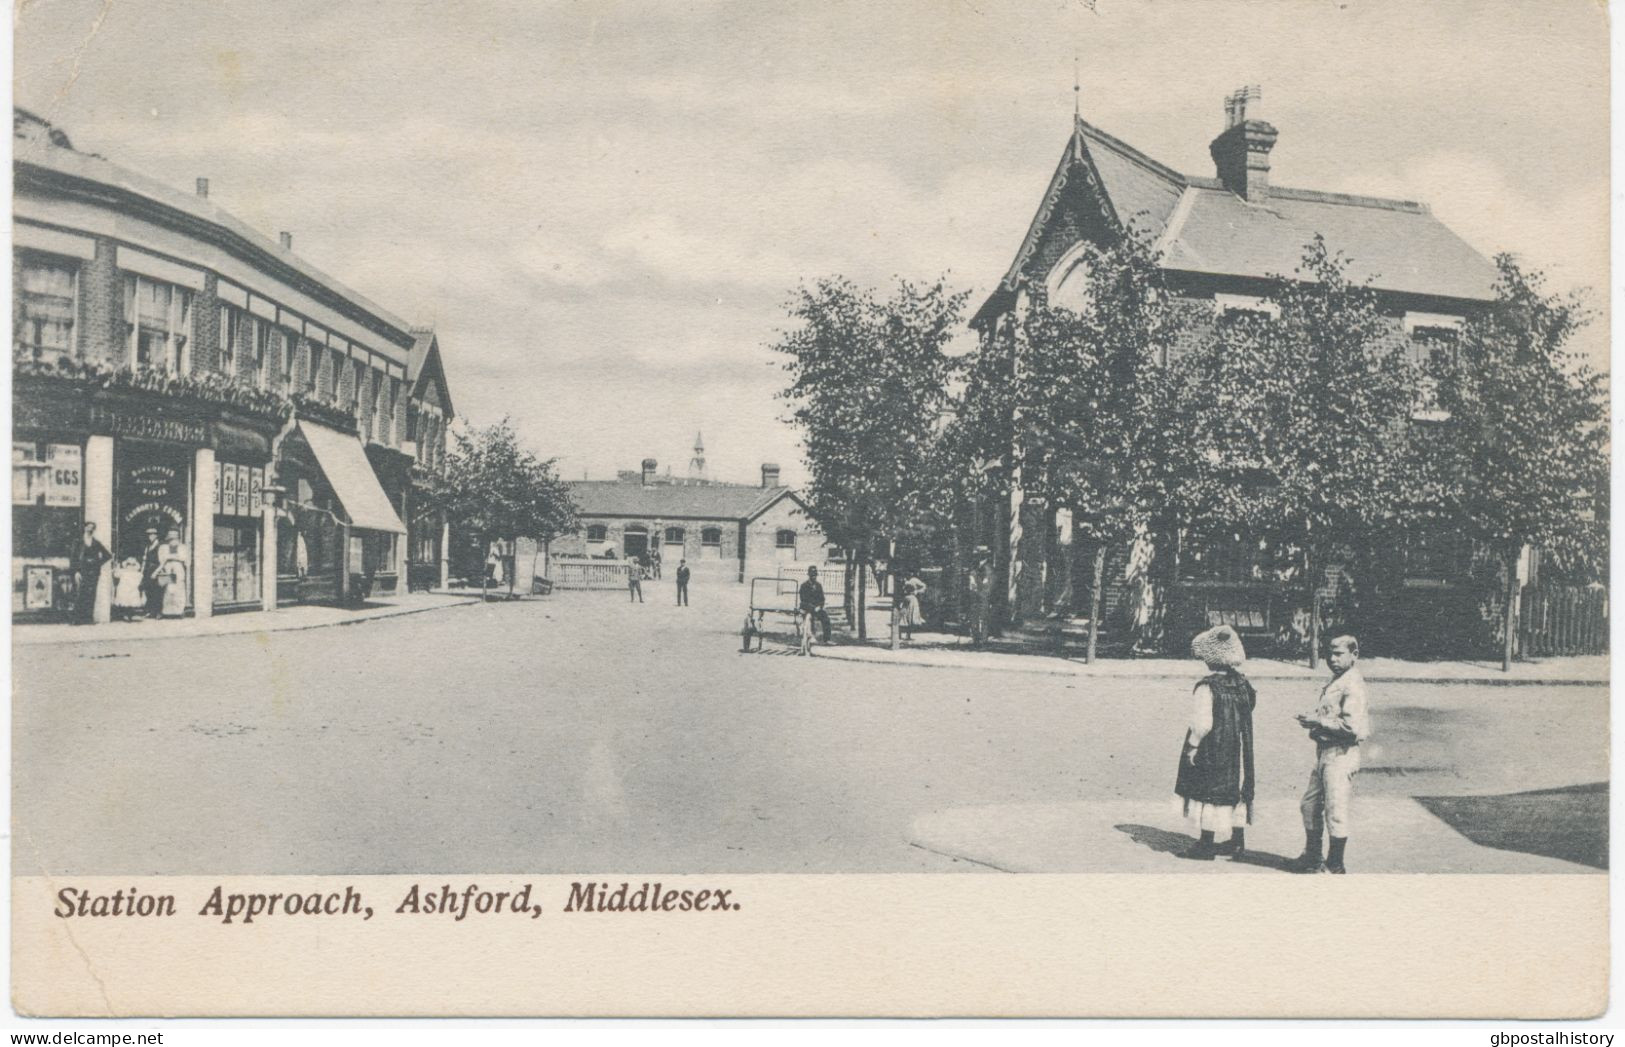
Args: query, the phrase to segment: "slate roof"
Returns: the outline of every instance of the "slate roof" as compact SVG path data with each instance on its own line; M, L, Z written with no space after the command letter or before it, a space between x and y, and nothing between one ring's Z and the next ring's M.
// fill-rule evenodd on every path
M1139 229L1156 240L1166 269L1224 276L1255 277L1292 274L1301 261L1305 245L1319 232L1331 248L1349 257L1351 276L1387 291L1482 301L1492 299L1497 272L1487 259L1436 219L1426 205L1416 202L1270 186L1266 201L1254 205L1226 189L1216 178L1183 175L1079 118L1038 212L1011 267L976 319L983 319L1016 288L1068 181L1092 166L1119 225Z
M782 497L800 500L788 486L764 487L741 484L647 484L619 481L571 481L570 486L573 499L581 516L614 516L669 519L680 518L696 519L739 520L754 518Z
M404 342L411 329L406 321L315 267L301 257L281 248L280 243L229 214L205 197L183 192L106 160L99 155L81 152L65 145L66 135L56 143L45 137L13 138L14 164L19 167L34 167L43 171L108 187L143 199L190 218L211 224L244 241L249 248L286 266L345 300L353 308L370 314L375 321L396 329L398 339Z

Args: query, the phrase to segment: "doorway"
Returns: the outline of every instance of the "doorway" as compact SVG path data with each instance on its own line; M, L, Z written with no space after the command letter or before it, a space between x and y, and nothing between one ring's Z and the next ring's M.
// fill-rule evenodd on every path
M638 559L648 552L648 533L646 528L637 526L625 528L623 535L623 551L626 559Z

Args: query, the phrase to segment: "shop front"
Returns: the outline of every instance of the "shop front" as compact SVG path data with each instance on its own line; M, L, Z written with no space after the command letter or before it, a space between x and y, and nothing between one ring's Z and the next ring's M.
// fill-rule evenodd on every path
M282 444L278 484L287 492L278 511L278 603L355 603L396 589L400 544L407 533L395 509L384 492L357 435L304 419Z
M235 415L230 408L141 391L96 389L85 383L24 378L13 406L13 616L20 623L65 619L78 599L68 560L87 523L113 556L97 585L94 621L171 617L262 608L265 486L273 419Z

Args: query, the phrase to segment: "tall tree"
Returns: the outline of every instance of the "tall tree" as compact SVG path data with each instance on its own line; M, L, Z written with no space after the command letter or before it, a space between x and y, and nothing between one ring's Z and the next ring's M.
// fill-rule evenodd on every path
M1264 546L1283 575L1300 577L1307 589L1311 665L1318 664L1321 620L1319 593L1328 564L1362 558L1381 535L1390 534L1407 507L1418 499L1417 472L1404 435L1416 404L1420 375L1404 354L1392 346L1390 321L1382 315L1373 289L1348 279L1346 258L1331 252L1317 235L1293 276L1272 278L1265 294L1275 314L1220 318L1200 349L1180 362L1178 413L1191 438L1182 446L1187 483L1177 494L1185 518L1205 538L1238 537L1244 545Z
M960 361L944 351L960 325L966 293L949 291L942 280L924 286L901 280L889 299L837 276L798 289L787 310L795 326L782 334L772 348L783 355L790 382L781 395L791 404L790 419L801 431L811 482L805 494L813 515L837 543L856 551L859 637L867 638L861 582L875 553L886 541L914 534L923 521L931 487L928 460Z
M465 427L452 432L454 446L448 454L444 471L435 477L431 498L447 513L453 529L477 543L482 560L494 541L501 539L514 546L520 536L546 543L578 526L576 512L568 485L557 476L555 459L542 460L522 446L507 417L499 423L485 428Z
M1517 625L1516 564L1526 546L1534 546L1570 572L1602 579L1606 575L1609 466L1610 462L1606 380L1571 350L1570 340L1592 317L1579 295L1549 294L1542 273L1522 269L1510 255L1496 258L1499 275L1495 305L1463 326L1454 355L1438 352L1428 368L1437 388L1438 419L1429 444L1427 501L1502 559L1506 585L1503 606L1503 669L1510 668Z
M1131 235L1107 247L1087 252L1087 293L1077 308L1035 308L1023 318L1023 356L1017 369L1015 425L1021 455L1024 496L1048 510L1068 510L1073 532L1062 540L1087 539L1093 551L1088 662L1096 655L1107 547L1145 538L1164 505L1168 449L1175 436L1168 410L1167 356L1177 330L1162 276L1149 243Z

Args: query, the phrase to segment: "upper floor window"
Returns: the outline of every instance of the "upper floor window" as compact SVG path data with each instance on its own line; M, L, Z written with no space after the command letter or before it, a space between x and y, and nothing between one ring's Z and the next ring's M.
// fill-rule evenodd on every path
M190 340L192 332L192 292L188 289L127 272L124 277L124 317L128 335L128 359L133 366L174 371L188 371L190 364Z
M296 364L298 353L298 335L292 331L284 329L280 332L282 346L281 357L281 380L284 387L289 389L294 385Z
M254 384L263 389L269 384L269 370L271 357L270 342L271 332L269 323L255 317L252 321L251 361Z
M336 403L341 399L341 386L344 370L345 356L339 349L332 349L329 355L331 363L330 378L331 384L330 395Z
M1266 298L1221 293L1214 296L1215 314L1221 320L1256 319L1278 319L1280 311L1278 304Z
M244 314L234 307L222 304L220 308L219 333L219 364L221 371L229 376L235 374L236 360L236 350L240 340Z
M352 403L359 407L363 398L363 389L365 384L366 372L365 364L361 361L353 361L352 398Z
M1461 317L1444 314L1407 312L1404 318L1404 327L1407 334L1406 347L1407 359L1416 367L1425 369L1432 366L1453 364L1456 359L1462 321ZM1434 374L1423 374L1418 381L1417 397L1412 412L1412 419L1423 421L1443 421L1450 416L1439 404L1438 383Z
M76 315L78 265L74 262L29 254L21 258L14 313L14 341L31 350L34 360L48 353L72 355L75 347L74 324Z

